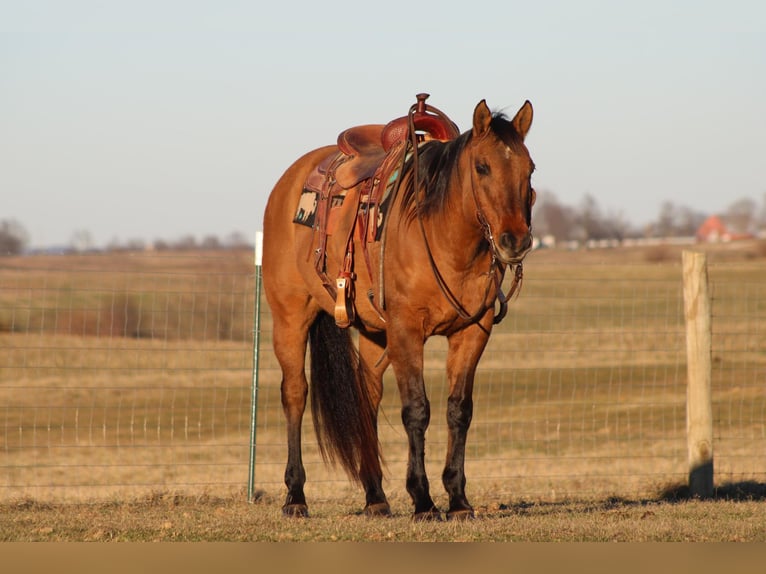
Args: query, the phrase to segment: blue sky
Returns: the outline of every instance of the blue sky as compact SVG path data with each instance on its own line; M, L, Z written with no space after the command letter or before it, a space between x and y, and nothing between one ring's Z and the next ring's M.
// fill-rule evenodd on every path
M468 129L474 105L484 97L492 108L514 113L528 98L535 107L535 119L527 143L537 166L534 187L551 191L563 202L575 206L589 193L603 208L639 225L656 218L663 200L713 214L744 196L761 201L766 189L766 3L757 0L720 2L666 0L623 3L590 0L571 2L488 0L480 3L395 0L375 4L337 0L280 2L135 0L131 1L0 1L0 219L16 219L29 231L33 247L68 243L77 231L87 230L99 246L112 241L174 239L188 234L225 236L236 231L250 236L259 229L268 192L286 167L305 151L334 141L338 131L359 123L382 123L406 113L417 92L430 92L430 102L450 115L462 130Z

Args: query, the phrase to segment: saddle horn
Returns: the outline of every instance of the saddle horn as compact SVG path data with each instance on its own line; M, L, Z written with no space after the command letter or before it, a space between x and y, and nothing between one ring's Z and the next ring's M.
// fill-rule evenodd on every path
M430 94L420 92L416 97L416 103L411 107L410 112L413 116L415 129L426 133L433 139L441 141L448 141L460 136L459 127L437 108L425 103ZM381 135L381 139L384 150L387 152L398 143L406 140L408 136L409 116L403 116L388 123L384 128Z

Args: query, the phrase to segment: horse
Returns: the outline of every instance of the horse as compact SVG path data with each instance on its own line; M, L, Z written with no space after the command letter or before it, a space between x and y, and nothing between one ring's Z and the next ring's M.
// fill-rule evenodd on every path
M446 336L448 343L446 364L449 386L447 404L448 442L442 482L449 499L446 519L474 518L474 511L466 496L465 447L473 411L472 394L476 369L495 322L498 303L503 307L508 297L500 286L507 268L515 271L513 290L517 287L524 258L532 248L531 214L536 195L530 180L535 167L524 142L532 122L533 108L527 100L513 117L491 110L483 99L474 108L471 129L446 140L424 137L417 139L410 119L401 159L398 185L389 197L381 237L367 243L352 233L358 214L343 217L333 234L321 237L316 227L295 224L295 214L309 176L331 156L338 154L338 145L325 146L303 155L284 172L270 194L264 214L262 267L264 291L273 316L273 348L281 369L281 398L287 429L286 496L282 511L286 517L309 516L304 489L306 478L301 449L302 422L310 389L312 414L319 448L326 462L339 463L353 482L363 487L366 500L363 512L368 516L391 516L391 509L382 485L383 462L376 428L385 370L392 366L401 400L401 419L409 443L405 487L413 502L413 520L442 520L443 513L433 502L424 461L425 437L431 414L424 379L424 344L430 336ZM346 326L336 321L337 299L312 260L322 250L323 270L343 269L348 257L365 249L366 266L358 265L349 275L353 281L353 311ZM347 199L360 191L364 181L347 190ZM305 369L307 345L309 349L310 388ZM358 331L358 345L354 344L350 327Z

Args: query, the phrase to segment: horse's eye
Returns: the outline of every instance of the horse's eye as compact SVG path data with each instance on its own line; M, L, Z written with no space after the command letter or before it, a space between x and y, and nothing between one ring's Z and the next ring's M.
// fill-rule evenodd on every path
M476 172L480 175L485 176L489 175L490 171L490 166L485 163L480 162L476 162Z

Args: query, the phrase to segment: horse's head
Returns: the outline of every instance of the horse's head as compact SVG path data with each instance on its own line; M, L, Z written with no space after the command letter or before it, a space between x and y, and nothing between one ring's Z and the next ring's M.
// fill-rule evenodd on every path
M535 192L531 185L531 175L535 167L524 143L524 139L532 123L533 112L532 105L527 100L511 121L501 114L492 114L483 99L474 110L472 131L467 156L470 162L472 191L476 204L478 217L495 256L505 264L518 264L532 248L531 219L531 210L535 200Z

